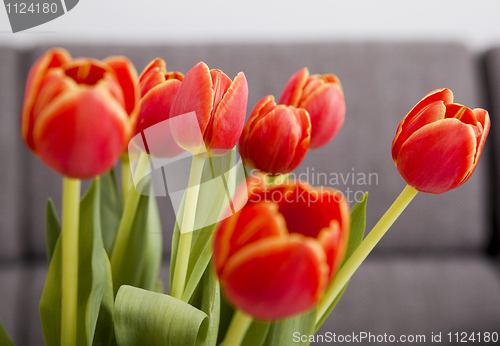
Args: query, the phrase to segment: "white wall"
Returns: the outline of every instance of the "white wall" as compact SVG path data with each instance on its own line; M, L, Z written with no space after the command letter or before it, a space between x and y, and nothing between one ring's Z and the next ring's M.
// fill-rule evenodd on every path
M167 42L184 43L262 41L357 40L451 40L465 43L473 49L482 50L494 44L500 44L500 0L420 0L416 1L400 0L346 0L342 1L322 0L257 0L249 1L227 0L134 0L80 0L79 4L65 15L50 22L24 32L11 34L5 8L0 8L0 43L6 42L17 45L27 45L43 41L111 42L134 43Z

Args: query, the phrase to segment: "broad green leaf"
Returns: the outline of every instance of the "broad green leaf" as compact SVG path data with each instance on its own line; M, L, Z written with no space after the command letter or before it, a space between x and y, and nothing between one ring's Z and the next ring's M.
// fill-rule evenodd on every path
M156 290L157 283L161 266L163 246L161 222L157 202L155 196L150 196L149 199L148 215L146 227L146 232L147 240L146 249L139 287L152 291Z
M305 314L291 319L289 319L271 324L267 337L264 344L266 346L276 346L299 345L309 345L309 342L294 342L293 334L297 332L303 335L314 335L316 318L316 309L315 309Z
M48 198L46 209L45 226L45 234L46 244L47 258L48 264L50 264L59 236L61 232L61 226L58 218L56 209L53 203L52 199Z
M366 207L368 196L367 191L363 196L363 197L351 210L351 219L349 240L346 255L342 264L343 265L357 248L361 243L364 237L366 225ZM316 325L316 332L328 317L335 307L339 301L346 289L349 281L343 288Z
M99 179L96 178L83 198L80 203L79 244L78 298L77 315L77 345L92 345L96 325L104 294L109 285L107 269L108 261L102 242L100 214L100 194ZM44 289L40 303L40 313L46 345L60 345L61 316L62 256L61 237L59 237L49 268Z
M0 345L5 346L14 346L13 342L11 341L2 324L0 318Z
M206 314L192 306L178 299L169 296L125 285L120 288L116 297L114 314L115 318L115 330L118 346L141 346L145 345L156 346L193 346L205 339L209 322Z
M115 294L122 285L131 285L137 287L140 285L142 276L142 271L144 264L148 235L146 227L149 213L149 196L142 195L140 197L133 223L132 224L131 231L124 250L126 256L124 256L122 264L119 271L113 273L113 287Z
M208 327L206 336L198 341L197 346L216 346L218 333L220 314L220 298L221 296L219 283L215 278L213 273L211 267L207 267L203 276L199 289L201 302L195 306L208 315Z
M108 173L101 177L101 215L102 235L105 249L109 256L111 252L119 225L122 213L122 208L121 201L118 190L118 186L114 169L111 169Z
M113 316L114 310L114 301L112 281L112 276L110 263L106 253L105 252L106 257L106 280L101 304L97 321L95 333L93 342L93 346L109 346L116 345L114 334Z
M252 323L249 328L245 336L241 346L262 346L266 339L270 329L271 325L270 323L256 321L252 321Z

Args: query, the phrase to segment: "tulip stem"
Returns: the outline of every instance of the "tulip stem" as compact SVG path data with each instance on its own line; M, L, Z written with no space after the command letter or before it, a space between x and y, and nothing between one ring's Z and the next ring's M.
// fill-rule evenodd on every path
M113 276L113 286L115 294L124 282L121 282L122 275L118 274L123 270L127 270L127 268L121 268L124 262L123 259L126 254L127 243L128 243L132 226L141 194L137 192L133 185L129 188L127 197L114 244L112 248L110 260ZM147 153L141 153L138 160L137 167L135 171L135 176L136 180L140 180L146 173L149 166L149 159Z
M122 189L123 205L125 205L128 197L128 193L130 189L131 189L133 184L132 180L132 176L130 170L130 162L127 153L123 153L120 159L121 169L121 181Z
M191 168L183 213L182 217L182 221L179 226L181 230L179 240L173 278L171 295L176 298L180 299L183 295L187 276L187 272L191 248L192 237L194 229L196 210L201 179L205 158L200 155L193 155Z
M243 313L239 310L236 310L233 316L228 329L225 336L222 346L237 346L241 345L245 335L249 328L253 320L251 317Z
M323 298L319 304L316 320L317 324L322 318L343 288L348 282L354 273L392 225L416 195L419 192L411 186L407 185L398 197L358 247L352 254L336 275L332 284L327 290Z
M77 339L77 310L78 288L78 274L79 262L78 255L79 221L79 213L81 182L79 179L71 179L64 176L63 183L62 229L62 295L61 328L61 345L76 345Z

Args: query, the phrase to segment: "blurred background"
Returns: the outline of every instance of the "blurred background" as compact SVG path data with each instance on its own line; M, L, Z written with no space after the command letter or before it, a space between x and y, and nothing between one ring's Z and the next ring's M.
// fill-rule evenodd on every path
M391 41L454 41L463 43L475 50L483 50L500 41L500 26L497 21L500 11L500 2L496 0L425 0L415 1L383 0L379 1L363 0L338 1L326 0L256 0L247 2L227 0L193 0L189 1L159 0L81 0L75 8L61 17L40 26L12 35L6 12L0 9L0 42L18 45L26 45L53 41L57 42L128 43L140 44L157 43L175 43L290 42L345 40L354 41L378 40Z
M327 146L309 153L297 172L336 173L378 173L377 183L369 186L333 186L343 190L368 190L367 230L371 228L405 186L390 156L390 145L401 118L427 93L436 88L448 87L454 91L457 102L472 108L481 107L490 110L492 130L477 170L468 182L454 191L438 196L419 194L353 278L347 291L320 333L328 331L343 334L365 331L380 334L424 334L443 333L442 344L455 344L444 337L449 332L500 332L500 230L498 218L500 210L500 148L499 138L500 91L500 0L438 0L402 1L257 0L245 2L230 0L175 1L171 0L80 0L76 7L62 16L42 25L13 34L4 8L0 8L0 160L0 192L3 197L0 203L0 314L3 324L17 345L43 345L43 338L37 309L47 270L44 236L44 210L47 197L53 197L59 211L61 203L61 178L47 168L27 150L20 137L19 119L26 76L32 63L51 46L64 46L74 57L85 56L101 59L111 55L127 55L140 72L148 62L159 56L166 59L168 70L185 72L200 60L227 73L232 78L242 69L248 78L249 92L248 114L258 100L269 93L278 97L291 74L306 65L312 73L336 73L342 82L346 99L346 121L338 136ZM163 227L164 261L161 276L167 287L170 245L174 216L169 199L159 198Z

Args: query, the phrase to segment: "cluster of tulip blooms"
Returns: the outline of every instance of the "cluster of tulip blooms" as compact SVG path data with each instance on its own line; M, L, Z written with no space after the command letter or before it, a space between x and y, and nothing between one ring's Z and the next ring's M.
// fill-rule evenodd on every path
M244 74L240 73L232 80L220 70L211 70L201 61L186 74L167 71L164 60L154 59L139 76L126 57L111 57L101 61L85 58L73 59L64 49L52 49L38 59L29 73L22 115L22 135L27 146L48 166L64 176L62 226L55 213L48 208L47 237L50 266L40 309L46 345L104 344L109 345L287 345L292 343L292 332L314 333L334 308L352 275L418 191L439 194L460 186L471 176L478 162L490 125L488 113L481 109L471 109L453 102L452 92L447 89L435 90L423 98L401 121L392 144L392 156L399 172L408 185L368 235L364 237L366 198L351 208L339 191L326 187L313 187L306 182L289 180L286 175L299 165L309 150L319 149L333 139L343 124L345 113L344 95L339 81L335 75L310 75L306 67L290 77L277 104L273 96L266 96L256 104L245 125L248 89ZM136 172L148 166L144 157L172 157L186 151L193 156L188 186L199 186L207 161L212 169L216 158L233 154L237 144L244 165L252 170L233 195L231 206L212 212L226 214L220 222L196 230L195 223L198 201L215 199L214 194L203 194L199 188L187 188L173 236L169 295L163 294L162 284L157 280L162 251L150 231L160 226L154 197L142 195L136 191L128 165L127 146L132 138L167 120L171 120L168 127L136 145L139 156ZM122 160L122 200L115 198L111 209L109 195L118 191L112 167ZM80 202L80 179L96 179ZM115 210L116 222L109 221L108 210Z

